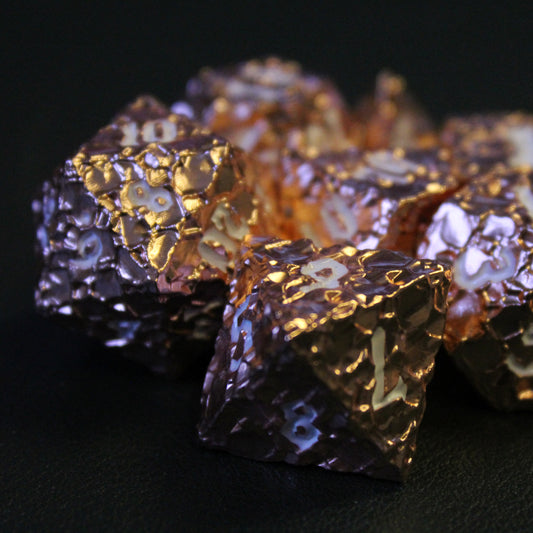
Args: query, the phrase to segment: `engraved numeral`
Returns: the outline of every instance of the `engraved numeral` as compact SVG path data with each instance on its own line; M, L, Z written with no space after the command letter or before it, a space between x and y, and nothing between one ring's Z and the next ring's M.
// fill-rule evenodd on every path
M172 206L172 195L168 190L162 187L152 187L142 180L131 184L128 189L127 196L133 207L143 207L154 213L161 213L169 210Z
M301 399L284 405L283 409L286 421L282 427L281 432L288 440L297 445L300 450L304 451L312 447L318 441L319 431L312 423L316 418L317 414L314 408L306 404Z
M140 132L143 143L162 142L171 142L177 137L177 127L175 123L166 119L149 120L144 123ZM135 121L119 125L124 137L120 141L121 146L138 146L139 127Z
M521 185L517 185L513 189L518 199L523 205L526 209L529 215L529 216L533 218L533 194L529 186Z
M405 400L407 391L407 386L401 377L399 377L397 384L389 393L385 395L385 332L383 328L378 327L372 336L371 341L371 346L372 356L374 363L375 380L376 382L372 397L372 405L374 410L380 409L399 399Z
M321 210L322 218L327 229L331 237L335 240L347 240L351 239L358 228L357 222L355 216L346 204L344 199L338 195L333 195L330 201L324 204Z
M218 253L214 248L217 245L221 245L227 253L235 253L237 250L237 244L233 239L238 240L242 240L249 231L247 223L241 218L239 224L236 224L232 218L228 205L223 204L219 204L212 215L211 220L214 226L207 230L201 240L198 246L198 251L203 259L213 266L223 271L232 266L232 261Z
M497 283L506 280L514 274L517 261L512 251L508 248L503 248L500 252L500 256L494 259L495 266L491 265L491 260L484 261L476 273L472 274L468 274L466 270L467 260L467 252L465 252L458 257L454 266L454 282L465 290L475 290L489 283Z
M306 293L318 289L331 289L339 287L339 279L343 276L348 273L348 267L329 257L313 260L301 268L301 273L314 279L315 281L311 284L300 287L300 291Z
M509 369L517 376L521 378L528 377L533 377L533 361L528 364L523 364L519 362L516 358L514 354L510 354L505 361L505 362Z
M103 245L100 238L97 233L93 231L90 231L83 234L79 239L77 243L77 250L80 257L71 261L71 264L81 269L86 269L94 267L97 263L103 251Z

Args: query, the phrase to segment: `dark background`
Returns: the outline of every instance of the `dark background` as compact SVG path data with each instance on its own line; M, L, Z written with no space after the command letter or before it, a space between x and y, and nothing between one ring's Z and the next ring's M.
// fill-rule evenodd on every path
M68 332L33 314L31 293L37 271L32 251L31 198L41 182L50 176L54 168L135 95L148 92L170 102L182 96L186 80L204 65L218 65L259 55L276 54L302 62L307 69L333 77L351 103L371 88L378 70L387 66L405 75L411 88L438 121L450 113L502 109L533 109L532 7L488 3L467 8L459 3L353 3L353 7L295 2L250 4L243 12L241 2L177 2L154 5L111 2L76 5L8 3L3 9L3 105L0 285L1 360L0 364L0 530L161 530L165 531L233 529L279 531L525 530L533 526L533 418L528 414L500 414L486 407L443 356L439 356L436 376L429 390L427 413L419 435L419 449L412 475L405 486L317 469L258 463L199 448L194 436L201 376L191 376L176 384L163 381L109 353L77 333Z

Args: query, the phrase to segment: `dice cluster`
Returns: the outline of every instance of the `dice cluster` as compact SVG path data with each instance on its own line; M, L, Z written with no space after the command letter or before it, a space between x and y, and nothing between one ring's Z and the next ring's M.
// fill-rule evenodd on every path
M199 436L203 444L261 460L280 460L391 479L404 479L410 469L436 353L442 344L483 396L501 410L533 408L533 115L518 113L455 117L438 130L407 92L403 78L387 72L379 74L375 92L351 110L331 81L303 72L298 64L268 57L217 70L205 68L187 84L186 97L169 108L150 96L142 96L123 110L59 168L32 206L37 220L37 249L43 264L35 296L39 311L80 328L165 376L177 377L192 364L210 360L203 389Z

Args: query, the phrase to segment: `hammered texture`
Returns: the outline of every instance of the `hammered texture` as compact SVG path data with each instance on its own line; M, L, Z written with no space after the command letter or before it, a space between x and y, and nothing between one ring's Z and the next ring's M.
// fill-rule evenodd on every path
M533 403L533 199L532 185L533 175L531 171L506 170L502 167L471 182L443 204L436 214L418 251L418 256L430 258L452 265L454 275L448 298L449 306L444 343L456 362L483 396L493 405L502 409L533 409Z
M37 307L43 312L78 324L110 346L125 347L130 355L145 362L155 371L174 375L202 352L204 342L211 346L220 323L228 277L233 268L234 256L239 244L256 220L255 202L243 176L241 154L224 139L208 133L186 117L174 114L152 97L140 97L88 142L44 185L42 197L33 203L38 222L38 250L44 264L36 293Z
M249 171L247 176L262 204L261 223L264 233L279 236L281 229L279 225L279 207L276 201L276 184L281 154L290 149L313 157L323 152L344 150L358 142L358 130L340 93L329 80L303 71L298 63L271 57L263 60L254 60L219 69L205 68L187 84L187 102L191 105L198 120L212 131L223 136L247 152L249 159Z
M450 154L446 149L405 150L399 149L361 152L355 148L339 153L326 155L311 159L293 153L283 157L283 168L279 182L278 200L281 207L283 236L287 238L311 238L317 246L329 246L347 239L361 249L390 248L414 256L417 242L439 204L459 187L461 179L452 172L449 162Z
M258 243L246 249L238 263L239 275L231 284L230 300L224 314L224 323L217 339L216 353L210 364L204 385L199 436L204 444L256 459L318 465L327 469L364 473L372 476L398 480L405 478L412 462L418 428L425 408L425 390L434 366L434 357L442 339L450 271L435 262L411 259L400 253L389 251L359 251L349 244L339 245L320 251L308 240L292 242L275 240Z

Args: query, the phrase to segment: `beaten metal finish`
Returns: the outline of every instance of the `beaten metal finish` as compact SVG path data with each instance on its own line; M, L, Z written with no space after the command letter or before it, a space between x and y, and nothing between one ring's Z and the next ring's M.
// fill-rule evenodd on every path
M187 84L187 97L201 122L211 130L225 137L236 145L256 155L263 162L270 163L277 159L283 149L292 149L315 155L320 152L345 148L350 145L350 133L353 126L349 119L347 107L340 93L329 80L303 71L298 63L272 57L262 60L253 60L220 69L205 68Z
M361 473L395 480L404 479L410 468L415 448L416 435L425 408L425 390L434 366L434 356L442 341L450 270L432 261L416 260L394 251L359 251L348 243L319 251L308 239L294 242L274 240L260 242L246 249L237 265L239 275L231 283L230 298L204 385L199 436L204 444L256 459L303 464L315 464L328 469Z
M88 142L44 185L42 198L33 203L38 222L38 250L44 264L36 293L37 307L43 312L80 325L107 345L125 347L131 356L143 361L155 371L174 375L207 348L219 327L226 294L226 283L232 270L236 250L256 220L256 209L252 195L243 177L241 153L225 140L209 133L185 117L175 114L151 97L140 97Z
M531 228L533 220L533 172L500 168L473 181L444 203L437 212L418 251L418 256L430 258L453 265L454 278L448 295L449 305L444 342L445 346L459 366L482 395L495 407L506 410L533 409L533 233Z
M279 237L281 233L276 177L280 171L279 167L281 154L288 150L294 150L312 157L327 151L346 149L358 141L358 130L340 93L329 80L303 71L298 63L271 57L263 60L253 60L218 69L205 68L187 84L187 100L191 105L199 121L212 131L223 136L246 151L249 160L247 177L262 205L260 220L263 233Z
M317 246L329 246L348 239L361 249L389 248L414 255L418 240L440 203L459 187L461 179L452 172L449 161L450 153L445 149L404 150L400 149L363 152L352 149L340 153L324 155L311 159L292 153L283 158L283 170L279 179L279 201L283 215L283 235L287 238L311 238Z

